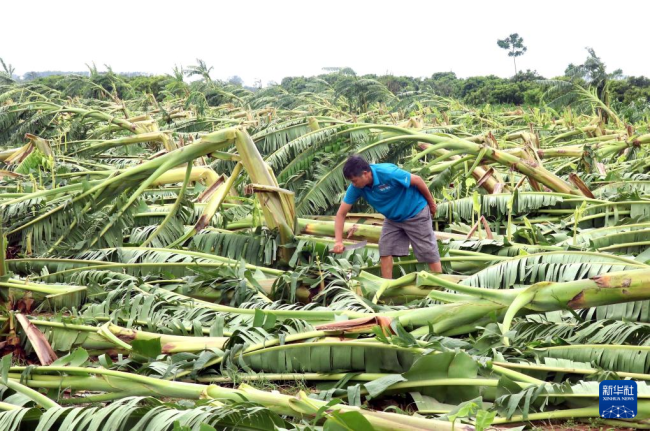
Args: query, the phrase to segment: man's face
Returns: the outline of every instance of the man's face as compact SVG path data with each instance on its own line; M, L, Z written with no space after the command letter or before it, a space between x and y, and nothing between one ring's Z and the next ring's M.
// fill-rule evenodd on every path
M358 188L362 188L371 184L372 184L372 173L368 171L364 171L361 175L362 176L358 176L350 178L352 185Z

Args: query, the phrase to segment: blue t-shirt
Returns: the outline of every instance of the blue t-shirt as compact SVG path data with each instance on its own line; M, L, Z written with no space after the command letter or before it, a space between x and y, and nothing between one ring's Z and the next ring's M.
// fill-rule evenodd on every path
M415 216L427 205L427 201L416 187L411 187L411 174L399 168L395 164L384 163L370 165L373 178L373 185L358 188L350 184L342 202L353 205L361 196L380 213L390 220L401 222Z

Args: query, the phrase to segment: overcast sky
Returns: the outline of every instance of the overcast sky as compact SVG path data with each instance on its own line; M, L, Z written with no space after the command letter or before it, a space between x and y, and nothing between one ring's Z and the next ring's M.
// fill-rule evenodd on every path
M3 2L0 30L0 58L13 65L19 75L33 70L86 71L85 63L95 62L101 71L107 63L117 72L138 71L157 74L170 73L174 65L191 66L200 58L213 68L212 79L224 79L237 74L250 86L256 79L280 81L284 76L315 75L325 66L349 66L359 73L429 76L435 72L452 71L461 77L492 74L507 77L514 74L512 59L495 42L516 32L522 36L529 52L517 59L518 69L532 69L547 77L562 75L568 63L582 63L587 55L585 47L592 46L611 71L620 67L626 75L650 75L650 60L648 56L650 2L642 1L515 1L370 1L350 0L300 1L278 0L203 1L187 0L166 1L116 0L103 1L32 0Z

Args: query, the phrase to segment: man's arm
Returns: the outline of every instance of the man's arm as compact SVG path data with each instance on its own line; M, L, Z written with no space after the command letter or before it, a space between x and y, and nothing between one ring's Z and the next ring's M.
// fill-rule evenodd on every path
M332 250L335 253L342 253L344 249L343 241L343 237L344 225L346 217L348 213L352 207L352 205L342 202L336 215L335 220L335 244Z
M417 175L411 174L411 185L417 188L420 193L424 196L427 201L432 215L435 215L436 211L436 205L435 201L423 179Z

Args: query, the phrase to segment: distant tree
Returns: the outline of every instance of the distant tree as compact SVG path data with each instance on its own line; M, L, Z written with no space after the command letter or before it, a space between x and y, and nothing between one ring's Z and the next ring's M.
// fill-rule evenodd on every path
M419 89L418 85L413 78L405 76L384 75L375 79L383 84L395 95L399 94L406 91L414 91ZM366 75L365 78L371 78L371 75Z
M514 76L509 79L513 82L533 82L546 79L544 77L538 74L536 70L532 71L529 68L526 72L520 71Z
M237 75L233 75L235 76L231 76L228 80L228 84L229 83L233 85L241 87L241 85L242 87L244 82L242 78Z
M460 97L459 92L461 84L461 80L459 80L454 72L438 72L433 74L430 78L425 79L425 82L435 94L446 97Z
M522 56L527 50L527 47L523 45L523 38L518 35L518 33L512 33L508 38L501 40L497 41L498 46L509 51L507 56L513 57L514 66L515 70L515 75L517 75L516 61L516 57Z
M608 105L609 103L607 88L608 84L612 80L622 79L623 73L621 69L616 69L611 73L607 73L605 64L596 54L593 48L587 47L586 49L589 55L584 63L579 65L570 64L565 71L565 76L569 78L573 81L582 80L587 84L595 88L598 98Z
M584 63L579 65L570 64L565 71L565 77L561 79L546 80L542 82L549 87L544 95L550 105L564 106L569 105L577 112L593 110L607 123L612 119L618 126L622 125L621 120L611 107L609 86L611 82L622 79L622 71L618 69L611 73L607 73L605 63L598 57L592 48L586 47L589 55Z
M38 72L30 71L31 72L27 72L23 77L24 80L26 81L30 81L38 78L41 76Z

